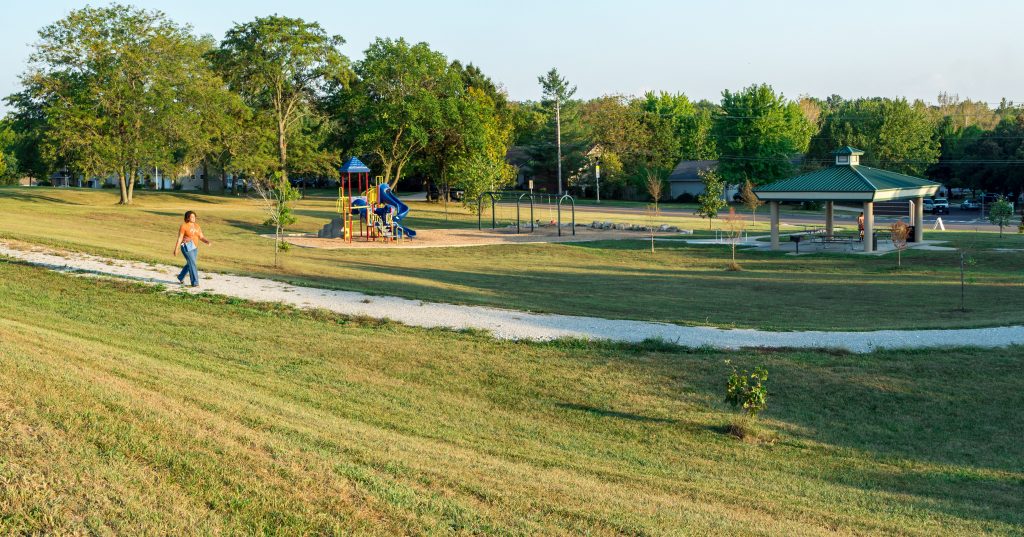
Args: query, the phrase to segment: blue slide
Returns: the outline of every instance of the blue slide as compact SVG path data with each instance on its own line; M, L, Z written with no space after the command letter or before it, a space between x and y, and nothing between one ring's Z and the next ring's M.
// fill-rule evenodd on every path
M393 217L394 226L400 229L405 236L413 239L416 235L416 231L408 228L401 224L402 219L409 213L409 207L398 198L393 192L387 183L384 183L379 186L379 195L382 202L394 208L396 212Z

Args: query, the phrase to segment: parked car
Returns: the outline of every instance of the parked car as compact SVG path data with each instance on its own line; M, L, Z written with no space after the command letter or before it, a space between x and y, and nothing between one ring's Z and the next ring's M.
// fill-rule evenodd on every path
M961 210L980 210L982 204L978 200L972 199L966 199L961 202L960 207Z
M933 200L932 214L949 214L949 201L945 198L937 198Z
M923 200L923 211L928 213L932 213L934 208L934 200L930 199L931 198L927 198Z

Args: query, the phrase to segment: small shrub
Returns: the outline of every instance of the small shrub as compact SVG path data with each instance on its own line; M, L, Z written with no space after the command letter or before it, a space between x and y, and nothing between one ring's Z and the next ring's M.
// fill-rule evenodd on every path
M776 443L778 439L778 435L764 429L752 418L748 416L733 416L725 427L725 433L747 443L758 444L766 444L771 445Z
M732 365L732 371L727 381L726 402L735 408L741 408L749 417L754 418L767 407L768 390L765 384L768 378L768 371L762 366L756 367L752 373L746 370L740 371Z
M1014 213L1014 209L1012 204L1002 197L990 205L988 220L994 225L998 225L1000 232L1000 238L1003 238L1003 231L1004 227L1009 226Z
M901 255L903 250L906 249L908 240L910 235L910 227L901 219L892 224L890 228L890 236L892 243L898 254L898 268L901 268Z
M685 192L676 197L675 201L681 203L693 203L696 199L694 195L687 192Z

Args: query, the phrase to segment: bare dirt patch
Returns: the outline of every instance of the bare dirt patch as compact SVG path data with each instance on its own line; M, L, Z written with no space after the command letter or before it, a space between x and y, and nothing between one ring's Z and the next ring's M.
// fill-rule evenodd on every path
M367 248L420 248L481 246L505 244L522 244L568 242L582 242L604 240L649 239L651 234L645 232L614 230L599 230L586 227L577 226L575 235L568 229L563 228L562 236L558 236L556 227L538 227L532 232L516 233L515 228L483 229L427 229L418 231L415 239L394 242L368 241L361 237L357 237L350 244L340 239L330 239L318 238L313 235L299 236L292 235L285 238L288 243L301 247L327 249ZM656 237L676 236L674 233L657 233Z

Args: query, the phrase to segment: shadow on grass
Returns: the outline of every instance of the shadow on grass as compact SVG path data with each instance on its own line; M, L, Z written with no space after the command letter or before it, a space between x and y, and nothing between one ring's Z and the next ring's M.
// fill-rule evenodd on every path
M771 428L771 422L782 423L779 432L785 439L777 449L807 449L807 457L818 457L821 448L803 443L801 439L829 446L822 461L796 470L810 479L825 479L844 486L870 491L882 491L907 497L899 501L922 511L941 511L959 517L1019 526L1024 520L1024 421L1018 409L1024 406L1024 393L1015 388L1017 373L1024 365L1024 346L1000 350L958 349L947 351L893 351L861 356L836 356L825 353L792 351L743 351L718 355L736 360L741 367L766 366L770 373L768 410L763 414L762 425ZM703 393L708 401L722 400L728 369L720 360L674 354L665 354L648 363L655 375L674 376L681 370L687 372L674 391ZM707 429L726 436L726 428L714 424Z
M21 190L15 191L0 189L0 199L7 199L24 202L35 203L45 202L46 203L53 203L65 205L86 205L81 203L77 203L64 198L52 196L41 193L27 193ZM45 187L36 187L40 189Z
M260 223L255 223L251 221L247 221L228 219L224 219L223 223L235 228L256 234L273 233L274 231L272 227L263 225Z
M598 408L587 405L572 403L557 403L556 406L566 409L578 411L601 417L620 419L632 421L653 423L672 424L678 423L678 420L665 418L650 417L632 413L622 412Z

